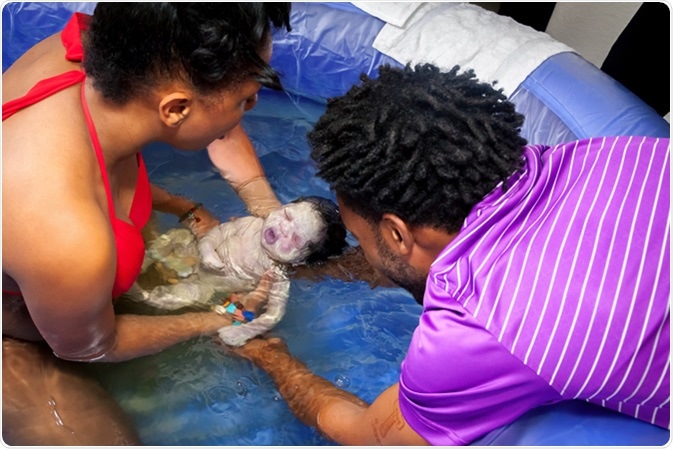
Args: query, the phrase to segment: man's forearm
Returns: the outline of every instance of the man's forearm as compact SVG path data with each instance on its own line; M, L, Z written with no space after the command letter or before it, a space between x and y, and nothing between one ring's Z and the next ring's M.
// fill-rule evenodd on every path
M320 412L326 410L329 406L339 402L346 402L364 409L369 405L356 396L337 387L325 379L312 373L304 364L289 354L282 352L266 351L255 358L254 363L264 370L272 379L293 413L305 424L316 428L329 436L327 429L320 428L318 420Z
M304 423L315 428L332 441L342 445L424 445L428 443L406 423L399 406L399 384L394 384L387 389L370 405L352 394L340 389L325 379L312 373L303 363L291 356L285 343L278 337L252 339L244 347L232 348L233 352L250 360L265 371L272 379L293 413Z

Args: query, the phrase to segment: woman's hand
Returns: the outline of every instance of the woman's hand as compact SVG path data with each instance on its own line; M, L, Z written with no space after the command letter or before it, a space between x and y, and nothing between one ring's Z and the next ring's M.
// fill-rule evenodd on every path
M212 162L217 168L221 175L231 186L245 204L248 211L254 216L265 217L273 210L281 206L280 202L277 198L266 177L262 166L251 142L240 123L224 137L209 144L207 148L208 154Z
M211 230L220 224L220 221L216 218L208 211L202 207L200 207L191 212L185 219L180 221L190 229L197 239L201 238Z
M221 222L205 209L201 203L196 203L182 196L172 194L164 189L154 184L151 184L153 207L157 211L178 216L178 221L188 227L198 239Z

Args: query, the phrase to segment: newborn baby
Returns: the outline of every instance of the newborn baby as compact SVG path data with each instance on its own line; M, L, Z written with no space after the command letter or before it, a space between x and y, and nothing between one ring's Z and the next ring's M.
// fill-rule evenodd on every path
M284 315L290 285L288 267L304 264L310 265L326 261L330 257L341 254L346 247L346 231L341 221L336 204L328 199L312 196L298 199L273 211L265 218L246 216L216 226L197 241L191 232L185 229L172 230L161 236L148 247L145 266L159 261L175 271L180 279L172 284L158 286L150 290L142 290L137 282L131 298L161 309L172 310L190 306L211 306L219 313L231 313L236 319L233 326L222 327L218 334L227 345L240 346L251 338L270 330ZM251 313L261 305L244 303L245 311L233 301L226 301L224 305L213 302L217 292L226 294L250 292L256 289L265 273L271 279L268 297L259 316L253 319ZM193 264L196 255L200 263Z

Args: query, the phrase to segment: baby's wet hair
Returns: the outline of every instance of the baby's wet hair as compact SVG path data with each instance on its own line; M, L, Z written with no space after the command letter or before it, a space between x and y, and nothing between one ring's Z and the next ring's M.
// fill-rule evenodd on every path
M346 229L342 221L337 204L330 199L313 195L309 196L300 197L290 203L306 202L311 203L320 214L322 219L326 223L326 228L323 237L320 241L313 243L308 247L309 253L303 262L307 265L318 265L324 262L331 257L341 255L348 246L346 239L347 233Z

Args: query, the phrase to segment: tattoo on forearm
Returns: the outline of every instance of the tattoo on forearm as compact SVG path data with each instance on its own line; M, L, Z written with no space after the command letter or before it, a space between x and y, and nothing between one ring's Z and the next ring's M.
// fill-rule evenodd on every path
M389 416L381 422L377 418L373 419L371 424L374 435L378 443L382 444L383 440L388 434L391 429L394 428L398 430L402 430L405 424L404 420L401 413L398 400L395 399L393 410Z

